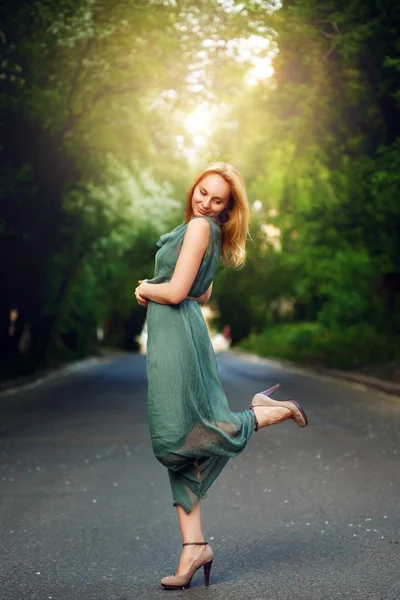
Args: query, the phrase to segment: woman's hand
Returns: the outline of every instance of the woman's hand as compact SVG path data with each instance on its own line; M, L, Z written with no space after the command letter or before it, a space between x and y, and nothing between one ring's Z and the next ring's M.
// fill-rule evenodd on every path
M163 283L142 282L137 291L141 297L141 301L146 300L161 304L172 305L176 305L182 302L189 293L201 265L201 263L208 246L210 235L210 223L204 219L192 219L187 225L182 246L171 279Z
M188 299L197 301L198 303L202 305L207 303L206 294L203 294L203 295L199 297L187 296L186 298Z
M196 298L191 296L187 296L188 299L196 300L199 304L203 305L207 303L209 300L211 296L213 284L213 282L212 282L206 292L199 297Z
M147 279L143 280L138 280L139 285L135 289L135 296L139 305L140 305L147 308L148 304L148 299L142 296L140 292L140 284L141 284L148 281Z

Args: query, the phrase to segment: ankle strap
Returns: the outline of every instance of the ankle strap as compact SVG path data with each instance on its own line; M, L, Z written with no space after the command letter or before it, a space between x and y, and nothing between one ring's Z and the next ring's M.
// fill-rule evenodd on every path
M187 543L183 543L182 546L193 545L206 545L209 543L207 542L189 542Z

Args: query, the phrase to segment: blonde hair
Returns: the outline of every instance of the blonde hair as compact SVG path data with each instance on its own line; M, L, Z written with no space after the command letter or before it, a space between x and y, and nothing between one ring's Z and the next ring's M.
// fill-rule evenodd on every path
M229 201L227 206L223 211L226 215L224 219L220 221L222 234L222 239L221 256L223 261L227 266L240 267L244 265L246 254L245 249L249 231L248 230L250 215L250 211L244 182L240 172L228 163L219 162L215 162L208 165L195 176L188 190L185 208L185 224L193 217L192 200L194 189L205 176L213 173L218 174L225 179L229 185L231 191Z

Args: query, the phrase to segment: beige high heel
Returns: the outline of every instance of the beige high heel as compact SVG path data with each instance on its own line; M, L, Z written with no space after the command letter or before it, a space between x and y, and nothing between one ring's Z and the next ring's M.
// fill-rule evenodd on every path
M301 405L295 400L281 401L274 400L268 397L281 385L277 384L272 387L262 392L255 395L249 408L254 412L254 430L258 432L259 424L255 414L253 408L258 406L275 407L279 406L290 410L291 414L290 418L294 420L299 427L306 427L308 423L308 420L305 412Z
M162 588L176 590L189 588L192 578L196 571L203 566L204 568L205 586L209 586L210 571L214 556L212 549L207 542L190 542L186 543L183 543L182 546L193 545L203 545L204 547L201 553L194 561L189 571L182 575L177 575L164 577L161 581Z

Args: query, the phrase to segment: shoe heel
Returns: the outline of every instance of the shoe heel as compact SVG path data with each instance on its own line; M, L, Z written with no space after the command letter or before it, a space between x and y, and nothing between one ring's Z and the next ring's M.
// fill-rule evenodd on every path
M274 391L280 387L280 383L277 384L271 387L266 390L261 392L263 395L270 396Z
M211 559L211 561L205 564L204 563L204 568L205 586L207 587L209 586L210 572L212 564L213 561Z

